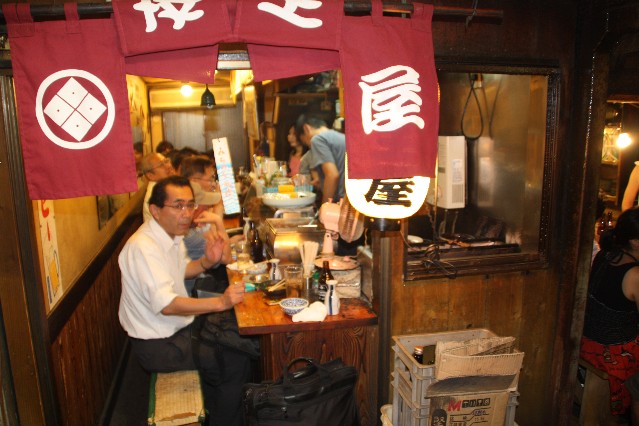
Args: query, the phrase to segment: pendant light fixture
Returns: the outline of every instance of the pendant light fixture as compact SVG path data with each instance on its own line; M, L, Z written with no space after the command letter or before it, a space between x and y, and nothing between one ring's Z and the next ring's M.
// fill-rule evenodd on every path
M215 98L213 94L209 89L207 84L206 83L206 88L201 98L201 106L205 107L208 109L212 109L216 104Z

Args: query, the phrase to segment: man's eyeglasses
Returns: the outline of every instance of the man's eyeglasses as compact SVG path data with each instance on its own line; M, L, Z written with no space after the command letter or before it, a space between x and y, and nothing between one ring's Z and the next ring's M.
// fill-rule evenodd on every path
M178 203L170 204L164 204L164 207L169 207L177 210L184 211L192 212L198 208L197 204L193 202L176 202Z
M146 173L158 168L161 167L168 165L170 162L170 160L168 159L164 159L159 163L154 166L151 167L146 169L145 172Z

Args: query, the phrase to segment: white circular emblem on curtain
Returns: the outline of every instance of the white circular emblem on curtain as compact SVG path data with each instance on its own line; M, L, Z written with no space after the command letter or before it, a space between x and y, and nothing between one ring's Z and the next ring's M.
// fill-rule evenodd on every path
M41 83L36 96L35 109L36 116L41 129L50 140L57 145L64 148L78 150L91 148L103 141L112 129L115 118L115 104L112 96L106 85L94 75L84 70L66 69L52 74ZM45 93L50 86L58 81L58 80L67 80L46 105L42 105ZM101 116L107 114L104 125L97 135L86 141L82 140L96 123ZM79 80L73 77L86 80L96 86L104 98L105 104L90 93ZM70 136L73 140L65 140L58 136L48 125L45 115Z

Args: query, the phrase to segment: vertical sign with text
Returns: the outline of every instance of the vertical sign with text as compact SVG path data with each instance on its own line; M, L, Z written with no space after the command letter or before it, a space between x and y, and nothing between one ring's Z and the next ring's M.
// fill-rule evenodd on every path
M212 139L212 145L214 153L217 171L225 214L233 214L240 213L240 205L236 189L234 173L227 138Z

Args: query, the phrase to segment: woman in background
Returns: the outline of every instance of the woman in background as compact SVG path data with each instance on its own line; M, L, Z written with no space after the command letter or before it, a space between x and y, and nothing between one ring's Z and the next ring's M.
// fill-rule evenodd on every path
M307 150L305 146L298 140L295 130L295 125L292 125L289 129L287 136L287 139L292 149L290 154L288 163L289 167L289 176L293 176L300 173L300 166L301 160L303 156Z
M639 372L639 244L639 208L633 208L624 212L620 215L614 228L603 232L600 238L601 251L597 254L593 262L589 281L588 296L584 321L584 330L581 344L580 357L598 369L607 373L609 382L611 411L612 415L623 415L628 412L632 399L625 382L630 377ZM633 419L633 424L638 424L637 419Z
M635 205L637 201L637 197L639 193L639 161L635 161L635 166L632 171L627 184L623 197L621 207L622 212L629 209Z

